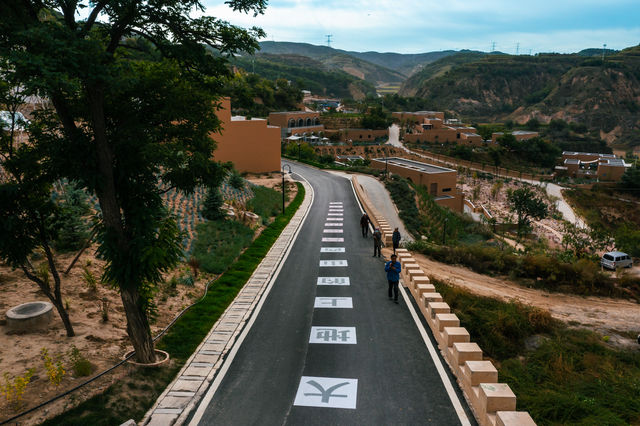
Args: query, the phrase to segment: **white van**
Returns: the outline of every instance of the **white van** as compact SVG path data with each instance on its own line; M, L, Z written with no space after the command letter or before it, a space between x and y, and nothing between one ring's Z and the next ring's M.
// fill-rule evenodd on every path
M616 251L612 251L604 254L601 259L601 265L605 268L614 270L618 268L631 268L633 265L633 261L631 257L627 254L622 252Z

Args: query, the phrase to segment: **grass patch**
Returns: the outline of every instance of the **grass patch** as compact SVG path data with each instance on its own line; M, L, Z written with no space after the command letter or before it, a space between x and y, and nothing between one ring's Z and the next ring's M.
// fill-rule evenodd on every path
M220 219L221 220L209 221L196 225L197 238L194 244L192 255L199 261L201 269L206 272L217 274L223 273L245 247L247 247L253 238L254 232L251 228L236 221Z
M254 193L254 197L249 200L247 204L247 207L262 218L263 223L268 223L269 218L276 216L280 213L282 200L281 193L271 188L260 186L253 186L252 189Z
M52 425L109 425L120 424L130 418L141 420L143 416L174 377L223 312L232 301L254 271L302 203L305 193L303 185L297 182L298 190L297 195L287 208L285 215L278 216L231 266L228 270L211 285L205 299L194 306L180 318L155 347L169 352L172 359L172 366L158 369L138 369L100 395L97 395L46 423ZM131 395L131 389L137 385L144 393Z
M517 396L518 410L528 411L536 422L541 425L571 424L582 425L610 425L639 424L640 415L640 352L616 350L604 343L602 336L587 330L572 329L551 318L548 312L512 302L505 302L477 296L434 280L436 287L470 333L472 341L477 342L488 357L493 359L499 371L500 382L508 383ZM524 342L537 335L536 343L527 348Z

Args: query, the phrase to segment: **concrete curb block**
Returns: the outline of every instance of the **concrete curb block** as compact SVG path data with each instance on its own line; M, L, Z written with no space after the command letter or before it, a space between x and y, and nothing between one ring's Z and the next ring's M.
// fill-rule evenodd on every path
M482 349L475 343L471 343L468 331L461 325L457 316L450 312L450 307L430 283L427 275L415 261L407 249L397 249L396 253L402 266L401 280L418 305L437 342L441 353L457 380L476 419L481 426L530 426L535 424L528 412L516 412L516 396L507 384L498 383L498 372L491 362L483 360ZM386 241L386 220L371 207L368 200L354 176L353 181L357 196L369 216L381 230ZM390 243L391 235L387 235Z
M302 183L305 188L305 199L262 261L257 267L233 301L227 308L182 368L176 377L158 398L153 406L145 415L140 424L158 426L183 425L201 400L214 380L226 357L252 316L270 282L275 279L280 265L286 259L287 250L294 241L298 231L307 215L313 201L313 191L309 184L303 181Z

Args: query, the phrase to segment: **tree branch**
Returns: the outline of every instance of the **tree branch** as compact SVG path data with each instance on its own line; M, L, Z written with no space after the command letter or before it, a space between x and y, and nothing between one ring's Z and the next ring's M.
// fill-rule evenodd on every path
M92 28L97 18L100 13L109 2L109 0L104 0L106 1L101 1L95 6L91 12L80 33L81 38L88 33Z

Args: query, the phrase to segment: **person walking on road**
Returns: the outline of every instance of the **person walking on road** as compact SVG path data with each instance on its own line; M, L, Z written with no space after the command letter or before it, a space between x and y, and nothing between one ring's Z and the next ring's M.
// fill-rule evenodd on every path
M396 254L396 250L399 246L401 239L401 235L399 231L398 227L396 227L393 232L392 236L393 252L394 256Z
M385 270L387 274L388 286L388 295L389 299L392 299L392 291L393 293L393 298L395 303L398 303L398 298L399 290L398 286L399 282L399 278L401 270L401 264L396 261L397 257L394 253L389 261L385 264Z
M367 214L365 213L364 213L360 220L360 224L362 229L362 234L364 238L366 238L368 234L369 224L370 220Z
M376 228L373 234L374 252L373 257L379 257L381 256L382 236L381 231L377 228Z

